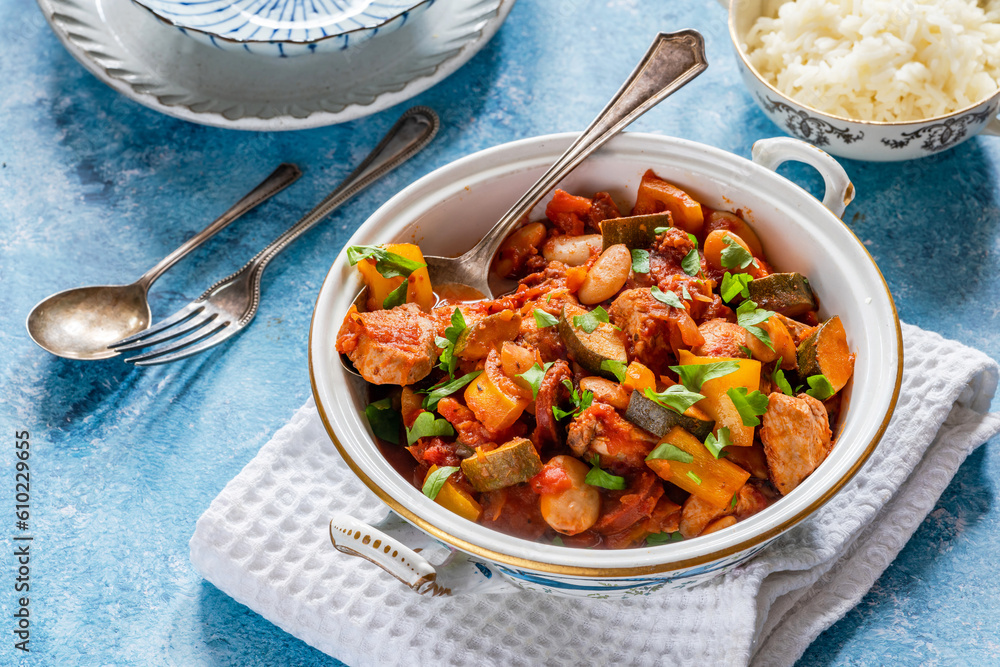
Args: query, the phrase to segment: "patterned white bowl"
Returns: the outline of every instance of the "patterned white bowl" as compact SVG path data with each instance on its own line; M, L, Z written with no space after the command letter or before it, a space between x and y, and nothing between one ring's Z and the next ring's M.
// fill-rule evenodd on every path
M747 58L745 36L760 16L773 16L783 0L718 0L729 12L729 32L744 82L757 103L771 120L790 134L809 142L836 156L868 161L899 161L925 157L949 149L979 134L1000 135L1000 90L983 100L948 114L922 120L891 122L858 120L829 114L801 103L783 94L756 70Z
M187 35L225 50L238 50L280 57L294 56L320 51L343 50L381 34L389 33L405 24L410 17L428 8L436 0L292 0L132 0L138 5L149 11L160 20L179 29Z
M320 291L311 325L309 355L313 392L323 423L347 464L370 489L409 524L397 520L374 528L342 515L334 519L329 529L336 548L372 560L419 592L432 594L485 590L509 583L562 596L621 597L689 586L726 571L760 551L770 541L808 516L846 485L878 444L895 406L901 378L901 332L894 305L881 274L863 245L839 218L854 192L842 168L824 152L792 138L767 139L756 144L753 161L698 143L650 134L628 133L615 138L576 169L559 187L585 194L605 189L622 202L632 201L643 173L650 168L713 208L741 209L757 230L776 269L805 273L821 298L823 315L840 315L857 359L846 411L831 455L796 490L761 512L717 533L666 545L619 550L577 549L514 538L462 518L427 498L395 469L376 446L364 416L367 388L344 369L333 345L341 323L362 283L342 253L334 263ZM522 140L481 151L432 172L384 203L357 231L346 245L414 241L433 255L454 255L469 249L546 168L567 148L576 135L562 134ZM805 161L819 169L828 187L823 203L773 170L787 160Z

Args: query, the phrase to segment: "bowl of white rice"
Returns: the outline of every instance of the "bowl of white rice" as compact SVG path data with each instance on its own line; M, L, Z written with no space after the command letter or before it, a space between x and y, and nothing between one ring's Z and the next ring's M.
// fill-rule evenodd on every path
M895 161L922 157L946 150L979 133L1000 135L1000 0L731 0L718 0L729 5L729 29L745 81L752 95L771 119L788 132L840 157L874 161Z

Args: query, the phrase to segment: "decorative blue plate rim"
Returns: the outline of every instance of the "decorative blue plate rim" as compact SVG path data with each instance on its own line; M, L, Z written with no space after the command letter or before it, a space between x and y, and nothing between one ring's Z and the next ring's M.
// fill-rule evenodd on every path
M242 3L238 1L218 0L203 0L178 2L174 0L132 0L133 4L149 12L160 21L186 33L194 33L213 43L222 42L236 46L255 44L267 44L286 43L298 45L313 45L336 39L344 39L344 48L352 41L346 38L369 33L373 36L389 27L401 27L409 17L430 7L436 0L407 0L397 3L373 0L369 5L393 5L388 15L380 16L369 14L359 14L372 20L365 23L354 21L355 27L341 27L342 23L312 27L278 27L266 38L245 37L229 36L241 32L240 27L252 25L253 20L249 19L236 28L221 32L207 29L205 21L190 21L195 17L206 17L212 14L219 15L215 23L224 26L232 26L233 16L221 16L228 9L237 7ZM204 5L214 8L209 13L184 15L167 9L175 5L189 6ZM294 4L296 0L282 1L268 3L269 8ZM265 21L261 21L256 24L261 27Z

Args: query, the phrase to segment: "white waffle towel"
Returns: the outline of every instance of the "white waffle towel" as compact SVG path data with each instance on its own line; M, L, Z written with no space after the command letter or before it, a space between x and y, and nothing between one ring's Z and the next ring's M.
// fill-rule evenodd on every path
M429 598L415 594L371 563L332 550L327 527L331 514L343 510L366 522L379 521L386 507L354 477L329 440L311 399L225 488L199 520L190 544L192 564L215 586L303 641L353 667L424 664L447 665L574 665L589 664L792 665L815 638L856 604L890 563L932 508L967 455L1000 431L1000 414L987 412L998 382L998 365L982 353L923 330L903 324L905 365L898 407L879 448L848 486L814 515L777 539L755 558L711 582L686 590L618 601L558 598L536 593Z

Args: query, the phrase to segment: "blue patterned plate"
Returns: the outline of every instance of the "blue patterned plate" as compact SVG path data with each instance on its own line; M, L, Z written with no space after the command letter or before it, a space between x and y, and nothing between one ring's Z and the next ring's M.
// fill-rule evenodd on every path
M344 50L379 34L389 33L405 24L409 18L429 7L435 0L132 0L138 5L149 11L160 20L199 40L225 50L241 50L281 57L286 57L321 51Z

